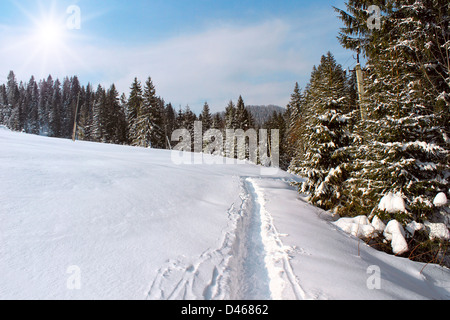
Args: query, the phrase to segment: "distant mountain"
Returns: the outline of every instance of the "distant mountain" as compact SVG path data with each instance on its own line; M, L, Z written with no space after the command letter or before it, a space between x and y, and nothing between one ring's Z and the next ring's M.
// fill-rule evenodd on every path
M286 109L278 106L272 105L265 106L263 105L259 106L255 106L251 105L252 106L246 106L246 108L252 115L255 121L255 124L259 126L263 125L266 121L268 121L275 111L279 113L283 113L287 110Z

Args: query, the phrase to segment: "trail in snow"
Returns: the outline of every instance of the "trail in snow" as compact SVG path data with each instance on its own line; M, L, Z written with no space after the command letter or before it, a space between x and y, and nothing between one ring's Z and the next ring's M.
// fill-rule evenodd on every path
M241 216L240 225L237 229L236 244L236 248L234 254L234 263L232 267L236 275L233 279L232 288L232 299L243 300L268 300L272 298L272 294L270 290L270 277L265 263L266 255L265 249L262 237L262 231L261 208L255 196L254 189L248 179L241 179L243 199L241 210Z
M284 246L270 214L266 209L263 190L257 186L257 181L250 178L242 178L239 206L233 203L227 212L229 220L229 226L223 232L221 246L215 249L209 249L199 257L179 257L173 260L167 261L166 265L160 268L145 297L152 300L161 299L194 299L215 300L219 299L248 300L293 299L307 299L306 295L293 271L289 261L289 253L291 248Z
M262 241L265 266L269 277L269 289L271 293L271 298L276 300L287 299L307 299L308 296L299 283L299 280L294 273L290 262L289 253L293 248L288 247L283 244L281 237L287 235L281 235L277 230L274 224L273 218L269 211L267 211L265 197L263 189L258 186L256 179L248 178L246 181L247 189L252 198L255 205L255 218L259 220L260 237Z

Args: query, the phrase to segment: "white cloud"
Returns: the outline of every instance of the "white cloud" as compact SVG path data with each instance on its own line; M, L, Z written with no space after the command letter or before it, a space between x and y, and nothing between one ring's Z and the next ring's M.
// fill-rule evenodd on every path
M112 61L122 61L120 65L114 64L113 76L118 87L122 90L127 90L136 75L143 83L147 77L151 76L160 95L177 106L189 104L196 107L203 101L207 100L213 108L222 109L230 99L236 100L241 93L248 103L257 104L281 104L286 103L294 83L275 82L270 79L279 74L294 74L304 73L309 67L300 56L283 48L291 36L289 25L280 21L271 21L259 25L240 28L225 26L218 27L198 34L179 37L157 44L135 48L116 48L107 58L101 53L90 55L102 58L97 61L93 60L94 65L104 64L103 69Z

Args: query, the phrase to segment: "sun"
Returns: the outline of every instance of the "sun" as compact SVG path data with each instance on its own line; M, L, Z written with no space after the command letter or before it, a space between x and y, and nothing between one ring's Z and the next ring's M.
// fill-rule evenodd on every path
M64 40L64 28L65 27L55 21L48 20L50 21L45 21L41 23L36 26L35 41L40 44L40 46L46 49L58 49L63 44Z
M3 41L7 44L0 45L0 52L5 51L14 52L20 64L18 72L34 73L36 77L47 77L49 73L58 74L66 74L76 66L85 67L84 60L80 58L81 43L91 38L81 31L81 11L79 10L74 12L73 6L66 7L60 0L37 0L32 2L11 0L10 1L21 14L17 20L21 22L16 26L16 34L12 37L11 41Z

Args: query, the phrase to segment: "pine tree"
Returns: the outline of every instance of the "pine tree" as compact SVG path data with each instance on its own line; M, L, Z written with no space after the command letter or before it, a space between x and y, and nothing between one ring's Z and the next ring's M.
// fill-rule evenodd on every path
M234 119L235 127L237 129L236 133L242 134L247 132L250 129L254 129L254 122L250 112L246 109L244 101L242 97L243 96L239 96L238 101L236 107ZM236 157L242 159L242 158L249 159L250 157L250 143L247 143L247 137L246 140L245 145L237 145L236 152ZM228 149L232 148L232 145L228 146L228 142L226 148L228 153Z
M184 128L188 130L191 134L192 137L194 133L194 123L197 119L197 117L194 112L193 113L189 106L190 105L187 105L183 113L183 120L181 128Z
M205 102L200 118L200 121L202 121L202 127L203 133L207 132L208 130L212 128L212 123L213 121L209 106L207 102Z
M234 119L235 119L236 128L241 129L245 131L254 127L254 122L252 117L250 113L246 110L244 101L243 100L242 96L240 96L237 103L236 107L236 111Z
M153 148L164 149L166 144L166 139L164 126L165 110L165 101L159 97L156 99L156 103L151 109L151 117L153 120L153 130L151 135L151 139Z
M0 124L6 124L6 122L4 120L8 103L7 100L7 95L6 86L3 84L1 84L0 87Z
M49 136L50 132L50 118L49 118L51 111L52 107L53 93L53 89L54 83L50 74L48 78L41 81L39 86L40 88L40 95L39 106L38 110L39 122L40 134Z
M408 207L408 214L398 218L403 222L430 219L433 211L432 200L438 192L448 192L448 184L445 179L449 171L448 119L449 115L448 85L448 59L442 53L450 36L448 3L444 1L403 1L377 2L383 13L379 30L369 30L366 22L368 18L367 8L374 1L348 1L347 12L337 9L346 27L341 30L340 40L344 47L362 51L367 57L368 62L365 83L367 90L366 99L360 103L367 116L358 126L362 139L352 153L352 173L346 187L348 198L348 209L369 214L376 206L381 197L389 192L401 193L405 199Z
M39 119L38 115L39 99L39 91L38 86L34 78L35 77L31 77L27 87L27 91L29 96L28 117L28 133L35 134L39 134Z
M295 85L294 91L291 97L290 103L287 106L285 115L285 122L287 123L287 127L285 137L282 141L282 145L284 148L287 159L286 160L290 162L295 155L301 157L305 152L305 146L302 140L304 133L304 128L305 114L303 114L302 109L305 102L303 94L297 81Z
M212 128L220 130L223 130L225 127L225 123L223 118L220 113L215 113L213 117L212 124Z
M235 120L236 108L233 102L232 103L231 99L225 111L225 128L228 129L236 129L236 124Z
M14 72L11 70L7 78L6 91L6 104L4 108L3 116L3 120L7 127L12 128L12 113L15 112L18 107L20 96L18 85Z
M168 103L165 109L165 118L164 116L165 121L164 125L165 131L165 140L166 144L165 148L167 149L171 149L171 143L170 141L172 133L175 130L176 126L176 114L174 108L173 108L171 103Z
M287 154L286 149L286 144L282 142L286 141L286 139L288 124L286 120L286 115L280 112L274 111L271 117L263 124L263 128L268 130L269 135L268 137L268 141L272 141L271 135L272 131L270 130L279 130L279 136L280 140L279 149L279 153L280 159L279 158L280 169L287 170L289 166L291 161L291 157Z
M61 126L61 134L63 138L71 138L73 127L73 118L71 115L71 111L70 107L71 103L71 83L69 78L65 77L63 81L62 90L62 104L61 109L62 113Z
M78 137L80 140L91 141L93 140L92 133L94 117L94 101L95 95L92 88L92 86L89 82L86 88L82 87L81 99L80 106L78 128Z
M75 122L78 124L80 115L80 107L83 103L83 99L81 90L81 86L79 80L77 76L73 76L70 80L71 85L70 92L70 103L69 107L70 117L70 136L71 138L73 134L73 130Z
M117 143L116 135L118 134L116 132L118 124L118 115L120 106L119 105L119 95L113 83L106 92L105 98L105 102L103 108L101 121L104 128L104 141L111 143Z
M185 114L180 105L178 112L177 111L176 124L176 128L179 129L183 129L184 123Z
M118 120L117 137L118 140L117 143L122 144L127 144L129 143L128 138L129 134L128 133L127 109L127 99L125 95L126 94L122 94L119 100Z
M49 135L53 137L61 137L62 133L62 109L61 111L62 104L62 100L61 83L57 78L54 83L53 90L53 94L51 102L51 108L50 112L49 119L50 130Z
M136 134L133 141L133 145L144 147L163 148L165 144L164 130L163 125L164 127L164 107L156 95L156 90L150 77L149 76L144 89L143 102L138 115L136 125Z
M93 110L93 115L92 136L93 140L97 142L105 142L105 134L106 130L105 125L105 120L106 92L103 87L99 85L96 90L94 103Z
M346 177L346 165L348 161L345 149L349 144L349 136L347 128L348 117L345 113L346 76L341 66L337 64L332 54L328 52L327 56L322 56L321 63L318 67L313 69L312 77L306 93L306 107L310 115L306 120L302 139L305 141L306 151L305 155L297 155L292 161L290 170L305 177L306 181L300 184L300 192L310 194L310 202L326 209L333 209L341 205L342 184Z
M24 128L25 122L24 115L25 117L26 107L26 101L25 88L22 82L21 81L18 87L18 96L16 106L12 110L10 119L10 123L9 127L13 130L18 131L22 131Z
M141 84L136 77L131 87L131 90L127 105L128 113L128 121L129 131L128 129L129 137L128 139L132 145L136 141L137 133L137 123L139 114L143 104L142 89Z

